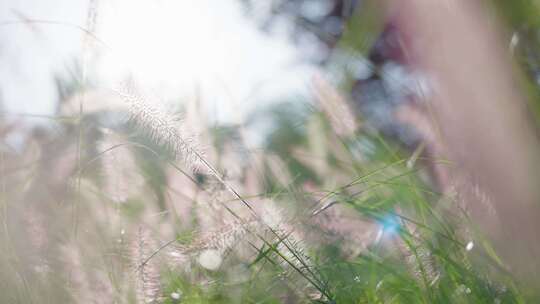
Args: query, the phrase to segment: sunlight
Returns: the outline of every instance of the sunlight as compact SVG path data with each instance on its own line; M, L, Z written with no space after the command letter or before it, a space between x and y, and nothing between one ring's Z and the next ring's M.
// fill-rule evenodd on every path
M187 8L185 2L168 1L155 3L122 1L108 3L109 7L103 7L103 30L99 34L107 43L113 51L106 54L103 59L103 65L112 72L122 75L127 72L133 73L142 80L153 84L161 79L173 78L179 81L194 79L208 73L215 74L223 68L212 54L224 54L228 51L225 46L212 36L212 19L206 10L197 9L197 5ZM129 5L129 10L120 9Z
M200 94L215 107L220 119L241 119L241 115L257 106L252 102L245 102L247 98L263 99L273 99L277 96L305 91L305 84L309 79L312 68L297 64L299 51L283 37L268 36L258 31L254 22L245 18L237 1L159 1L155 2L119 0L105 3L100 9L100 21L97 28L97 34L112 51L101 51L101 58L98 63L98 75L107 85L115 83L130 75L149 88L158 90L164 99L181 96L192 96Z

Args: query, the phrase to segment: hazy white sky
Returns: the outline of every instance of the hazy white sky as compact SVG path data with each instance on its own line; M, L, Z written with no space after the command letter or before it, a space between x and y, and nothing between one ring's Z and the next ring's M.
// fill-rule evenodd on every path
M52 74L61 71L66 64L72 62L76 55L80 53L81 33L73 29L61 26L47 25L15 25L0 25L0 97L7 111L40 114L51 113L54 100L57 99ZM23 1L8 0L0 2L0 22L19 21L23 18L42 19L47 19L83 25L85 18L85 7L81 2L70 0L42 1L37 0Z
M299 94L307 94L307 87L315 67L305 63L299 50L288 42L285 22L270 36L259 32L254 21L245 17L237 0L108 0L98 1L96 36L106 44L94 43L92 49L97 55L96 59L89 62L89 70L101 87L110 88L128 75L134 75L138 82L155 91L164 99L192 96L197 88L208 105L211 114L222 120L239 119L256 107L281 97ZM57 99L53 78L54 74L65 74L82 54L83 32L72 27L48 24L0 25L0 81L1 97L7 111L19 113L50 114ZM86 27L88 0L23 1L5 0L0 2L0 22L33 19L57 21Z

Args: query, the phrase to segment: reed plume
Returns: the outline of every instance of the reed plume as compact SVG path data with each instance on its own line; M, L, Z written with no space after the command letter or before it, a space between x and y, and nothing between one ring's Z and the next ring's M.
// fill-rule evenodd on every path
M156 260L147 258L152 254L153 251L150 246L151 241L147 231L141 227L139 227L138 235L133 244L133 263L136 270L135 278L136 282L136 294L138 303L159 303L161 293L160 278L159 271Z
M160 146L164 147L172 156L176 160L181 161L193 171L198 171L202 168L201 163L204 154L198 145L195 135L190 132L188 128L181 119L162 110L157 107L151 105L149 101L156 98L151 97L137 88L132 81L128 81L114 91L129 105L130 119L139 129L153 141Z

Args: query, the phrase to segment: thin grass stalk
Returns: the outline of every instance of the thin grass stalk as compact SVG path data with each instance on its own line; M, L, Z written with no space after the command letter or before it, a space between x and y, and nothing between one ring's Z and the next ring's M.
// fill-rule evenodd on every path
M194 160L201 163L208 171L216 179L248 209L252 217L264 226L281 241L284 239L271 227L266 224L255 211L249 202L242 197L235 188L224 180L218 170L213 167L202 155L202 154L183 138L174 127L171 119L167 114L147 105L144 96L138 95L128 91L125 88L114 91L125 100L129 104L133 120L141 126L149 128L154 140L163 145L173 147L173 152L176 155L183 155L184 160ZM272 249L294 269L317 289L328 298L333 298L321 286L310 278L291 261L275 248L263 237L259 233L255 233L248 231L256 236ZM224 204L225 209L244 224L245 220ZM319 279L309 269L306 263L300 259L300 261L303 265L318 282ZM287 249L294 252L288 244L284 244Z

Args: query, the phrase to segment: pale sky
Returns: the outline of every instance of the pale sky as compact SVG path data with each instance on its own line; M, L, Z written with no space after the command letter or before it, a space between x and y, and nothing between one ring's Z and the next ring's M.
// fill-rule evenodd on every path
M93 43L91 49L97 56L87 64L90 73L99 87L111 88L128 75L134 75L138 82L158 93L165 100L191 96L198 88L209 110L209 115L223 121L238 121L255 108L286 96L308 94L308 86L316 67L308 64L303 52L287 40L287 22L280 23L270 36L259 32L254 21L245 17L237 0L107 0L98 2L96 36L106 44ZM1 97L6 111L14 113L51 114L57 97L53 79L54 74L64 74L82 54L83 32L73 27L49 24L0 25L0 81ZM79 0L27 1L5 0L0 2L0 22L33 19L56 21L86 27L88 1Z

